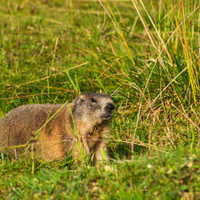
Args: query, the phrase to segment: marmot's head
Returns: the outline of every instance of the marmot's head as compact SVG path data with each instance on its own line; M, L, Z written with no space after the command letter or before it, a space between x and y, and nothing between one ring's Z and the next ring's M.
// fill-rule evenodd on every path
M72 103L73 107L72 106L72 111L75 119L81 120L86 126L95 125L99 125L106 122L109 122L112 118L115 107L113 101L112 101L110 96L108 95L96 93L88 92L89 93L84 93L77 97Z

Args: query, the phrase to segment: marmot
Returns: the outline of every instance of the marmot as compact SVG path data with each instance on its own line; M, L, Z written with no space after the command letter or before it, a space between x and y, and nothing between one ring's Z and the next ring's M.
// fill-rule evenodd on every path
M70 103L64 105L62 104L42 104L24 105L12 110L0 119L0 153L6 151L18 156L21 153L26 151L28 147L30 152L30 144L33 144L32 152L41 158L50 161L64 158L66 154L72 155L72 158L80 160L81 156L86 155L90 158L92 157L95 165L99 161L103 162L102 152L105 152L106 148L105 136L109 131L109 125L112 118L115 107L114 104L109 95L89 92L87 93L83 93Z

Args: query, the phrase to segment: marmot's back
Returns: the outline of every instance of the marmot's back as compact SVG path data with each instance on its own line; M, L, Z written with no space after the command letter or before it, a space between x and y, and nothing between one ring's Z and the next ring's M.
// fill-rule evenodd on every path
M61 106L62 105L40 104L35 104L31 105L27 105L21 106L12 110L2 118L0 120L0 147L5 146L23 145L24 144L31 139L34 135L46 122Z

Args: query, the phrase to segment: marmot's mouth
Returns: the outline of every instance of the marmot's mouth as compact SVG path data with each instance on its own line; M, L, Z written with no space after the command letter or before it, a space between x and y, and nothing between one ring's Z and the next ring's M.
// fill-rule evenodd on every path
M109 113L107 114L103 114L102 117L103 120L107 120L111 119L113 115Z

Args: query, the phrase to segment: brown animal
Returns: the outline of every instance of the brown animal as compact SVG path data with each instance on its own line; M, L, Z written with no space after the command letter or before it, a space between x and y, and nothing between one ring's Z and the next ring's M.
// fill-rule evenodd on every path
M109 131L109 125L112 118L115 106L109 95L88 92L82 94L69 104L61 105L63 104L56 105L50 104L24 105L12 110L0 119L0 153L5 152L10 152L16 156L28 149L41 158L50 161L56 159L60 159L64 158L66 154L71 155L75 159L81 160L86 154L89 158L93 157L94 165L99 161L103 162L102 152L106 150L105 136ZM14 148L7 148L9 147L16 147Z

